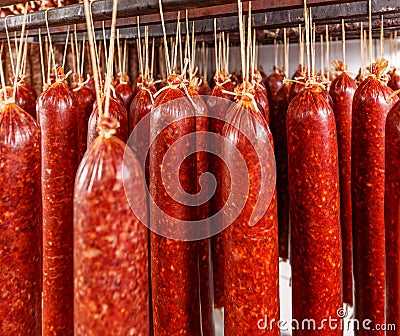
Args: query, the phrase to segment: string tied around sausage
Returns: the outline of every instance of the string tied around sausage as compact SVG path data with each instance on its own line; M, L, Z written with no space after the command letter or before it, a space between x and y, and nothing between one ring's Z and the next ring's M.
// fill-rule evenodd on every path
M168 89L170 89L175 90L179 88L183 90L189 100L197 112L198 108L196 104L193 100L188 91L186 83L183 79L181 75L173 74L167 80L168 85L162 88L154 94L154 98L155 98L162 92Z
M255 94L248 91L254 89L254 85L250 84L250 87L242 87L244 88L240 90L240 88L238 89L233 92L225 90L222 90L222 94L223 93L235 96L236 97L246 97L250 99L252 104L254 108L257 112L260 112L258 105L255 99Z
M377 80L386 85L389 81L390 80L390 76L388 75L389 69L390 71L389 61L384 58L380 58L374 63L369 67L367 68L370 73L366 77L371 77Z
M99 136L101 136L107 139L116 134L117 130L120 126L120 124L118 120L114 118L102 116L99 121L98 126L97 124L97 129Z
M154 104L154 101L153 94L150 89L146 86L149 84L146 85L142 82L141 82L137 84L137 87L141 90L143 90L149 93L149 94L152 104Z
M313 78L307 79L306 81L302 81L295 79L291 79L285 78L283 81L284 84L290 83L294 83L298 84L303 85L306 87L304 88L309 88L313 86L318 86L322 88L324 90L326 90L326 85L330 83L331 82L327 81L319 82L317 79ZM299 79L305 77L298 77Z
M76 92L78 91L90 81L90 75L88 75L86 80L82 82L80 78L77 84L77 87L74 88L73 91Z

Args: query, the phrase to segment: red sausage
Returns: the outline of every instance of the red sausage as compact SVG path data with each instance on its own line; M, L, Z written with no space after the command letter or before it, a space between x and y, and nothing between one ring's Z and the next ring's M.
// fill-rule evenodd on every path
M115 91L121 98L123 102L126 109L129 109L133 98L133 91L130 85L129 84L129 78L125 73L121 75L120 81L117 86L116 84Z
M282 258L287 260L289 257L289 200L288 177L288 170L286 120L287 111L289 103L290 90L291 84L285 84L279 89L273 102L276 105L271 105L270 114L270 126L274 141L274 147L277 171L277 190L278 212L279 250L279 256Z
M370 76L357 88L353 99L352 140L352 160L351 175L353 214L353 257L355 297L355 317L361 321L368 319L372 321L372 325L385 323L384 309L385 299L385 233L384 212L385 136L385 123L388 112L397 100L397 96L389 103L385 102L393 91L386 84L387 79L384 73L388 62L382 59L377 61L372 67ZM383 330L361 330L356 332L356 336L371 335L385 335Z
M89 118L93 110L93 106L95 99L95 97L91 90L85 86L78 83L78 86L72 89L74 96L74 100L76 108L78 115L78 155L79 161L81 161L86 151L87 146L87 142L88 126Z
M231 106L226 114L226 122L221 134L238 149L247 167L248 173L249 189L247 193L244 206L238 217L222 232L222 243L224 254L224 335L244 335L249 336L258 335L277 336L281 334L277 323L263 330L259 322L265 318L279 320L279 271L277 207L275 184L268 187L274 190L268 190L273 196L268 208L262 217L252 218L252 212L259 201L266 203L271 200L259 199L260 195L261 181L262 176L261 167L274 167L274 162L261 162L257 150L265 150L265 144L272 142L272 136L260 110L248 96L242 96L238 103ZM223 200L228 201L231 181L231 171L240 170L237 159L229 164L229 170L224 168L222 173L223 189ZM233 157L231 146L224 146L224 158ZM247 92L254 95L254 88L247 82ZM246 114L243 109L247 110Z
M29 113L32 117L36 119L36 103L37 95L34 89L27 84L23 81L18 81L15 99L15 103L19 106L25 111ZM7 98L13 98L13 87L7 86L0 94L0 101L4 101L4 92ZM13 85L13 81L11 84Z
M38 119L41 128L42 164L42 191L43 213L43 336L64 335L68 336L73 335L73 200L73 192L75 175L78 164L77 125L77 113L74 107L73 94L65 82L65 77L62 68L57 68L57 81L39 96L37 105Z
M133 147L134 152L140 158L145 158L149 147L150 137L150 120L145 119L140 126L141 127L139 131L132 133L135 128L141 121L145 117L149 114L153 106L153 97L156 92L155 86L149 83L144 83L140 90L133 99L130 106L128 118L129 122L129 127L130 141ZM148 183L148 159L146 162L145 175Z
M254 98L258 105L258 107L261 111L265 118L268 124L269 124L269 106L267 90L262 80L262 77L259 71L252 72L252 69L248 70L250 71L252 78L252 85L253 83L255 89L255 93Z
M234 96L223 92L224 91L234 92L233 82L228 77L225 81L225 77L220 76L216 76L216 84L210 96L221 98L217 100L211 99L207 102L212 105L210 107L214 112L213 114L219 118L209 118L209 131L218 135L222 135L222 130L224 125L224 121L225 114L229 107ZM223 300L224 276L222 240L222 234L217 234L211 238L214 291L214 308L222 308L224 305ZM210 217L221 210L223 206L222 193L222 181L221 160L217 157L213 156L209 159L210 163L210 170L216 179L217 187L213 196L210 202ZM214 148L214 152L218 152L218 148Z
M276 106L277 106L276 102L277 94L280 89L283 85L283 82L284 78L280 72L279 73L279 68L275 67L274 72L269 76L268 76L265 84L267 91L267 95L270 108L270 113L275 113L275 112L271 110Z
M118 120L120 124L117 130L115 135L121 140L126 143L128 139L128 116L127 111L125 108L116 98L110 97L110 105L109 109L110 117ZM97 109L97 104L95 101L92 112L89 119L88 124L87 146L89 147L94 141L97 137L98 132L97 129L98 119L99 117ZM103 106L104 111L105 99L105 95L101 99Z
M340 211L343 255L343 296L344 302L352 305L353 301L353 278L352 255L352 213L351 190L351 143L352 121L352 107L353 97L357 87L356 82L349 76L345 70L347 69L341 61L338 70L343 71L332 83L330 89L330 93L333 103L333 109L335 116L338 137L339 159L340 193Z
M400 104L399 102L390 110L386 120L385 155L385 222L386 260L386 321L387 325L396 323L396 329L400 324L400 274L399 270L400 252L399 244L400 230L400 220L399 216L400 206L400 175L399 177L400 167ZM397 336L398 330L389 330L385 331L387 336Z
M388 85L391 89L395 91L400 89L400 71L396 68L395 68L390 75L390 79L388 83Z
M16 98L16 104L18 105L36 119L36 105L37 95L35 90L27 83L23 80L18 83L17 88L16 95L15 100Z
M322 324L324 319L338 319L337 310L342 307L342 247L340 226L338 149L336 128L334 114L324 95L320 86L314 85L304 88L291 102L287 111L288 163L290 206L291 236L292 294L293 319L300 321L311 319L322 329L312 332L302 327L301 322L299 330L294 330L293 335L340 336L343 332L339 329L330 329L328 323Z
M213 297L213 293L211 255L211 244L210 239L199 240L199 260L200 282L201 313L202 319L202 328L203 336L215 336ZM196 132L208 132L209 124L207 106L202 98L197 91L197 79L195 78L188 84L188 92L196 106ZM197 174L196 193L207 191L207 184L201 188L199 183L201 176L209 170L209 154L203 149L207 148L207 142L205 137L196 137L196 170ZM198 215L197 219L201 220L209 218L210 210L210 203L208 202L198 206Z
M201 328L198 267L199 245L197 241L182 241L163 237L153 231L150 233L151 239L151 273L153 308L154 335L161 336L180 335L201 336ZM153 109L160 112L152 113L151 124L151 130L153 135L160 131L152 143L150 150L149 178L150 184L150 195L154 202L168 215L174 218L191 221L197 215L196 210L174 200L176 188L168 190L172 195L171 197L165 189L161 172L168 175L175 173L176 167L170 167L162 162L167 151L173 156L189 149L194 152L194 143L181 140L178 145L170 148L173 144L184 136L195 132L196 127L194 118L189 113L194 110L188 98L181 90L182 78L177 75L172 75L168 80L170 86L159 94L156 98ZM192 154L188 159L184 160L179 167L179 177L182 188L188 193L196 194L196 159ZM150 205L150 226L158 231L162 229L172 233L176 228L175 220L162 217L158 217L155 207ZM175 117L189 117L176 121L170 121ZM184 228L180 235L185 236L187 232Z
M146 205L145 180L139 163L131 150L117 137L106 134L118 124L117 119L104 118L99 127L103 135L99 135L88 149L78 169L75 186L74 207L74 323L75 336L96 335L113 336L117 335L150 336L149 319L149 302L147 228L139 220L131 209L126 194L135 205L135 209L144 209L140 217L146 219L147 214ZM123 167L129 170L129 181L124 181Z
M8 103L0 106L0 242L0 276L1 290L0 313L1 318L0 329L0 334L7 336L41 336L41 208L40 175L40 130L35 120L18 106L14 103Z

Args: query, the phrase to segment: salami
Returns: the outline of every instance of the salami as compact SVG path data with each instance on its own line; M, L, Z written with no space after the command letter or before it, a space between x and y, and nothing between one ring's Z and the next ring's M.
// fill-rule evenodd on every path
M144 82L143 81L143 77L141 73L139 71L139 74L135 81L133 82L132 87L133 96L134 98L139 91L140 87L141 86L137 84Z
M400 295L400 283L399 260L400 262L399 248L400 220L399 222L400 188L400 177L399 179L400 163L399 157L400 149L400 104L399 102L390 110L386 120L385 155L385 212L386 272L386 324L396 324L396 329L400 324L400 311L399 307ZM386 336L394 336L398 334L397 330L386 330Z
M270 75L268 76L265 84L267 91L267 95L270 108L270 113L274 113L275 112L271 110L277 105L276 102L277 93L282 86L283 86L283 82L284 78L282 74L281 75L281 71L278 67L274 67L274 72Z
M202 328L203 336L211 336L215 335L213 303L213 293L211 257L211 244L210 239L199 240L199 261L200 283L201 312L202 322ZM196 109L195 127L198 135L201 132L208 132L209 124L207 106L202 98L197 91L198 84L198 78L193 77L188 84L188 92L195 105ZM196 170L197 174L196 193L207 193L208 188L207 183L201 187L199 182L202 175L209 170L209 155L205 150L207 147L207 138L201 135L196 137ZM203 220L209 218L210 204L207 202L197 207L197 220Z
M72 89L74 96L74 101L78 115L78 158L80 162L86 152L87 144L88 124L89 118L92 112L95 99L95 97L91 90L82 84L82 78L77 83L76 87Z
M263 167L274 168L274 160L260 163L257 150L265 150L265 145L272 141L272 136L260 110L249 96L243 95L237 104L233 104L226 113L226 122L221 134L238 149L247 167L250 184L244 206L238 217L222 233L222 244L224 252L224 334L229 335L280 335L278 324L261 331L258 321L266 316L270 319L279 320L279 299L278 234L277 211L275 184L268 186L274 189L261 194ZM230 188L231 172L239 171L238 160L229 163L229 172L226 167L222 170L223 192L223 200L228 201ZM252 215L257 203L269 204L268 194L274 195L265 213L256 219ZM223 149L225 158L233 157L231 146L225 145ZM245 92L254 95L256 90L246 81L247 88ZM224 222L227 216L224 212Z
M396 68L394 68L390 75L390 79L388 83L388 85L391 89L395 91L400 89L400 71Z
M0 335L31 336L41 336L41 330L41 204L40 181L40 130L35 120L18 106L14 103L7 102L0 107L0 208L0 274L1 292L0 312L1 316Z
M308 82L306 87L291 101L287 113L287 125L288 167L290 203L291 237L292 295L293 318L300 322L311 318L321 329L312 332L302 325L300 329L294 331L293 335L342 335L340 328L334 329L330 328L328 323L321 323L325 320L337 318L337 310L342 307L342 247L340 226L338 149L336 127L333 111L322 94L323 88L319 85Z
M341 62L336 62L336 69L341 72L332 83L330 89L330 93L333 103L333 109L335 117L338 137L339 161L340 191L340 211L342 240L343 262L343 298L344 302L352 305L353 301L353 278L352 255L352 213L351 190L351 143L352 121L352 107L353 97L357 87L356 82L346 73L347 67Z
M387 60L381 59L372 65L370 76L357 88L353 98L352 139L352 155L351 178L353 213L353 255L355 298L355 317L360 320L369 319L374 324L385 323L384 309L385 299L385 245L384 200L384 185L385 163L384 153L385 147L385 123L388 112L397 100L397 96L389 103L385 102L393 91L386 85L387 79L385 73L387 66ZM361 330L356 332L356 336L369 335L384 335L384 331L377 330L373 331Z
M132 101L130 106L128 118L129 122L129 134L131 134L135 128L141 121L145 117L149 114L153 106L153 96L156 92L154 85L150 82L145 81L140 84L141 88ZM150 137L150 120L146 120L141 123L141 130L138 132L134 132L130 139L135 153L139 158L145 158L149 147ZM148 182L148 161L146 161L146 169L145 173L147 182Z
M222 76L222 71L220 75L215 76L216 85L212 91L211 96L220 98L222 99L209 99L208 104L218 118L209 118L209 131L218 135L222 135L222 131L224 124L224 119L226 111L229 109L232 100L234 96L223 92L223 91L234 92L233 84L229 77ZM220 233L211 238L211 239L213 274L214 292L214 308L223 308L224 273L223 261L224 263L222 244L222 234ZM220 158L213 155L209 159L210 171L216 179L217 187L213 196L210 202L210 217L221 210L223 206L222 193L222 165ZM216 147L212 150L217 153L220 149Z
M113 335L149 336L149 303L147 229L138 219L132 211L127 198L135 204L135 208L144 210L139 218L147 218L145 182L141 167L133 153L123 142L113 135L119 122L115 119L103 118L99 126L100 134L89 148L78 169L75 186L74 207L74 308L75 336L86 335ZM123 169L129 170L129 181L124 181Z
M171 75L168 79L169 86L158 95L155 101L151 121L151 132L155 138L150 148L150 163L149 167L150 195L155 204L162 207L164 215L160 215L154 205L150 206L151 244L151 275L152 289L154 334L158 336L180 335L181 334L197 336L201 336L201 325L199 291L199 244L195 241L182 241L164 237L154 232L161 231L172 234L176 229L176 219L192 221L198 215L196 210L174 200L176 188L170 188L167 193L163 181L162 174L170 175L175 173L176 167L163 164L164 157L168 149L171 156L176 157L179 153L188 151L195 152L195 142L182 140L185 135L195 132L196 128L192 104L180 88L183 80L180 75ZM196 159L192 154L179 165L179 179L182 189L191 194L196 194L196 183ZM188 233L183 227L180 236L185 237ZM176 146L171 147L176 141L180 141ZM172 122L176 117L183 118Z
M128 116L127 111L123 105L114 97L110 97L110 117L118 120L120 124L116 132L115 136L121 140L126 143L128 139ZM89 118L88 126L87 145L88 147L93 143L96 138L98 133L97 129L98 121L98 114L97 105L95 101L93 108L93 110ZM105 99L105 95L101 99L103 107L104 109Z
M269 123L269 113L270 115L269 107L269 103L267 94L267 90L262 82L262 78L259 72L257 71L253 74L252 78L253 76L252 85L253 83L255 89L255 93L254 97L259 107L267 122L268 125Z
M85 87L86 87L92 91L93 95L95 95L96 91L95 90L95 86L93 74L92 77L91 75L89 79L88 77L88 80L85 85ZM89 78L89 75L88 76Z
M115 90L116 94L119 94L123 102L126 109L129 109L133 98L133 91L130 85L129 84L129 78L126 74L126 73L121 74L121 75L119 83L116 85Z
M40 95L37 102L38 120L41 128L42 170L43 235L43 336L53 336L62 334L66 336L73 335L73 198L73 192L75 175L78 164L77 135L77 114L74 107L73 94L65 83L65 77L62 68L58 68L56 82Z
M278 212L279 249L279 256L286 260L289 258L289 200L288 177L287 139L286 126L286 118L289 101L291 84L286 83L278 91L274 100L274 106L271 106L270 119L270 126L273 137L277 172L277 190Z
M17 105L27 112L33 117L36 119L36 103L37 95L35 90L22 78L18 83L17 88L15 99Z

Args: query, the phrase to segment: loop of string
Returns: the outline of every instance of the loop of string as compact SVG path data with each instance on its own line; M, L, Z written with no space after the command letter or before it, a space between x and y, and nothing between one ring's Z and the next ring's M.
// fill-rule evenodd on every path
M223 93L235 96L236 97L246 97L250 98L253 105L253 106L257 112L260 112L258 105L255 99L254 95L249 92L245 90L244 90L241 92L233 92L225 90L222 90L222 94Z
M77 87L72 90L75 92L77 92L78 91L90 81L90 76L89 74L86 80L82 82L80 77L79 80L77 84Z
M226 79L221 83L217 83L216 81L216 86L223 86L228 83L231 82L231 78L230 77Z

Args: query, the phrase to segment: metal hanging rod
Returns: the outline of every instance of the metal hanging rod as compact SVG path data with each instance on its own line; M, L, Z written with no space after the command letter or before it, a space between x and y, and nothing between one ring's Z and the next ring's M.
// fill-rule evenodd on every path
M223 16L237 15L237 7L236 0L163 0L163 9L166 14L166 21L176 19L176 11L183 11L190 8L190 18L202 19ZM160 23L158 0L120 0L118 7L118 16L123 25L124 23L123 18L132 18L140 15L142 24ZM79 4L58 8L53 8L48 11L48 20L49 26L54 27L76 24L83 24L85 20L83 4ZM253 12L268 12L277 10L297 8L302 8L303 4L303 0L254 0L252 3ZM108 20L111 18L113 0L98 0L92 2L92 11L94 21ZM40 28L46 28L45 11L28 13L26 29L30 30ZM9 31L20 31L22 28L23 18L22 14L17 16L9 16L7 20L7 26ZM342 4L345 2L338 0L307 0L308 6L325 6L329 4ZM0 33L5 31L6 18L0 18ZM13 1L4 0L2 4L0 0L0 6L4 6ZM355 0L346 0L345 3L355 2ZM246 10L247 4L246 2L244 8Z
M314 21L317 26L317 34L326 32L322 25L328 24L330 27L330 35L341 35L341 20L345 19L348 25L347 29L348 33L360 30L356 22L368 20L368 4L366 0L349 3L344 3L333 5L320 6L313 9L312 13ZM296 27L303 22L303 9L296 9L284 10L262 13L256 13L252 15L252 27L258 30L271 29L275 29L285 27ZM373 28L380 28L380 16L384 13L385 25L386 29L391 27L400 28L400 22L398 13L400 13L400 2L397 0L374 0L373 7ZM217 18L217 32L238 32L238 17L236 16ZM195 32L196 36L201 36L212 35L214 32L214 19L198 19L195 24ZM130 25L120 27L120 37L124 39L133 39L138 37L136 23L131 21ZM161 25L157 24L149 25L149 36L158 38L163 36ZM65 26L62 30L58 29L52 33L52 38L54 42L65 42ZM168 35L173 36L176 34L176 22L166 23L166 30ZM96 38L100 40L103 39L103 30L96 30ZM78 33L78 39L82 39L85 30L83 26L82 32ZM186 35L186 25L182 22L182 33ZM109 39L109 31L106 29L105 37ZM31 42L37 42L38 38L31 38ZM34 35L38 32L30 32ZM189 28L191 34L191 24ZM141 33L143 37L143 29Z

